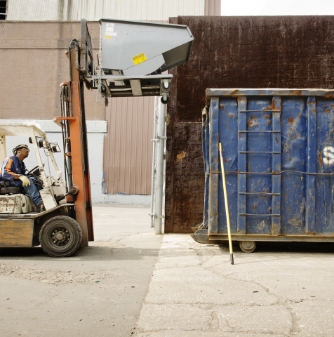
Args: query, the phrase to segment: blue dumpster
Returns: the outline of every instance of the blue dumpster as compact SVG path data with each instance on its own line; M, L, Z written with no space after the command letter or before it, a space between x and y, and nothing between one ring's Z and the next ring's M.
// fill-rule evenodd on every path
M203 111L203 149L205 168L205 185L204 218L203 223L192 236L196 241L204 243L227 240L227 228L218 144L222 143L232 237L234 241L239 241L240 247L244 252L251 252L255 249L257 241L301 241L334 242L334 90L280 89L207 89L206 94L208 105Z

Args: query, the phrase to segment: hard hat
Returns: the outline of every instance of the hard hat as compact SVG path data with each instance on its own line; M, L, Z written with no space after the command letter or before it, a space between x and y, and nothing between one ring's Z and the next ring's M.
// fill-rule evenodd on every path
M24 144L20 144L18 145L12 149L13 154L16 155L17 151L23 148L27 149L28 151L29 149L28 145Z

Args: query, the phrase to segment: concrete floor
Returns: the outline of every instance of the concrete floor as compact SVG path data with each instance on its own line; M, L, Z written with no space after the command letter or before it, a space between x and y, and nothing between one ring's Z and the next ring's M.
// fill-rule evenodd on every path
M41 336L56 337L87 336L91 337L106 336L132 336L136 330L137 321L148 287L160 247L161 236L156 236L150 226L149 207L112 206L101 205L93 207L95 234L95 241L90 243L89 248L81 249L74 257L58 259L46 257L41 248L25 249L0 249L0 336Z
M235 265L230 265L227 245L201 245L193 241L189 235L172 235L156 236L150 227L149 208L111 205L95 205L94 210L95 232L96 241L70 258L55 259L45 256L40 248L28 249L0 249L0 336L112 336L163 337L278 336L334 336L333 244L261 243L253 254L244 254L235 246Z

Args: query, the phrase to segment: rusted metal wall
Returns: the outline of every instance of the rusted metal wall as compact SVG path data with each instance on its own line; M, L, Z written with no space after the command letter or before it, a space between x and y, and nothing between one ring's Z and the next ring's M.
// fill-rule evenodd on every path
M139 97L130 99L118 98L111 99L107 111L106 116L108 124L108 131L105 137L104 156L104 189L105 193L118 194L151 194L151 180L152 144L151 140L153 137L153 119L154 97Z
M334 17L330 16L300 17L182 17L172 20L172 23L185 24L189 26L195 38L189 62L171 71L174 75L170 103L168 107L169 122L167 129L167 150L165 228L165 232L191 232L191 227L203 221L204 180L204 172L201 145L201 111L205 104L205 88L334 88Z

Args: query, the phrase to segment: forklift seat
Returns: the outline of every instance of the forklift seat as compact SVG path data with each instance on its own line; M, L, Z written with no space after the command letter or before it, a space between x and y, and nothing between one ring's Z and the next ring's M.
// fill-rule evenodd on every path
M17 186L12 186L10 182L8 181L6 181L1 178L0 179L0 195L13 194L25 194L25 190L21 187Z

